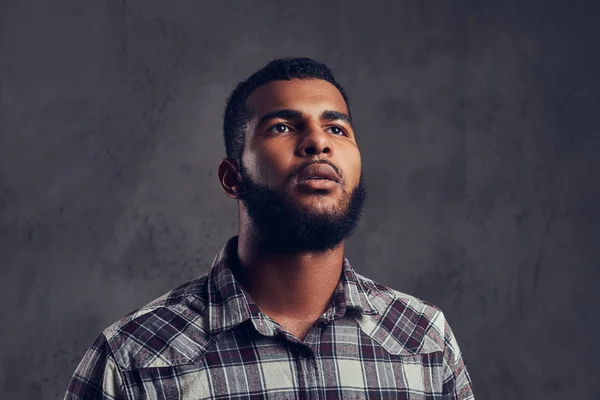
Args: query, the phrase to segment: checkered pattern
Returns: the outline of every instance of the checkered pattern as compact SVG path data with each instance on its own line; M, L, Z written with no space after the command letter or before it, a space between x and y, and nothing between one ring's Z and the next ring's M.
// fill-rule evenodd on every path
M471 382L457 342L441 310L432 305L361 276L344 260L342 276L328 309L319 319L302 342L262 312L249 295L236 280L232 271L239 266L236 237L231 238L216 257L209 272L173 290L107 328L87 351L68 385L65 399L399 399L474 399Z

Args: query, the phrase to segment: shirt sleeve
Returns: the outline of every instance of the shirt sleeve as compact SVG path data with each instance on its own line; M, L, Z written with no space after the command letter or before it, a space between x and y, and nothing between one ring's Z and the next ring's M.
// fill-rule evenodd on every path
M468 372L457 341L446 319L444 317L444 343L445 347L444 354L444 362L445 370L443 386L443 391L444 399L453 400L475 400L471 379Z
M82 400L80 399L107 400L126 399L123 390L123 383L121 374L115 362L105 336L102 334L96 340L91 347L87 350L75 371L67 387L64 400Z

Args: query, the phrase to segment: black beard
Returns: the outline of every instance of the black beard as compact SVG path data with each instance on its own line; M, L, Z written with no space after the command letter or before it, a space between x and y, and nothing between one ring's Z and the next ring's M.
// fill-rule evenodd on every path
M320 214L300 209L288 193L281 195L265 185L259 184L252 180L244 166L240 168L241 180L239 184L239 198L244 203L258 235L257 241L260 251L274 253L295 253L305 251L325 251L332 250L353 233L361 216L367 196L366 184L362 173L358 184L351 194L346 208L338 207L330 214Z

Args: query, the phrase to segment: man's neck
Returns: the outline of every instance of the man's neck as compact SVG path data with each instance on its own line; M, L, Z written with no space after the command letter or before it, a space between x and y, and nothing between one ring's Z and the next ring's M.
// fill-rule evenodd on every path
M305 252L290 254L266 254L259 251L259 247L251 235L241 231L238 238L238 256L242 267L238 279L264 313L276 320L297 321L307 322L316 320L328 307L332 296L338 284L343 267L344 249L344 241L332 250L325 252Z

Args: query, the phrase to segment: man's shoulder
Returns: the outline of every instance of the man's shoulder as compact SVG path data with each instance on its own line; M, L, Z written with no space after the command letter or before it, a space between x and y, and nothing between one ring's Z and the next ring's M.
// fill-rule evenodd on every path
M356 274L362 285L366 288L367 294L371 301L374 305L378 312L380 312L390 307L409 307L412 312L430 316L434 316L442 311L439 307L427 301L415 296L391 287L357 273Z
M359 279L367 290L367 296L378 314L373 316L361 316L359 322L363 331L386 347L389 352L396 354L430 353L444 350L444 336L447 323L443 311L437 306L423 299L380 283L357 273Z
M128 314L108 327L102 332L113 355L116 362L120 368L127 370L141 368L178 365L190 363L202 352L209 341L206 313L206 287L208 272L181 285Z

